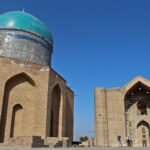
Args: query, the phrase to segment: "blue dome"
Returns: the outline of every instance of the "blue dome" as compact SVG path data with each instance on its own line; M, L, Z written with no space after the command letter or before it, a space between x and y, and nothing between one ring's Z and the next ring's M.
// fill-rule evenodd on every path
M52 34L51 33L47 26L37 18L25 12L19 11L11 11L13 12L8 12L1 15L0 16L0 28L6 28L15 29L19 29L32 32L37 34L44 38L50 43L52 44L53 42Z

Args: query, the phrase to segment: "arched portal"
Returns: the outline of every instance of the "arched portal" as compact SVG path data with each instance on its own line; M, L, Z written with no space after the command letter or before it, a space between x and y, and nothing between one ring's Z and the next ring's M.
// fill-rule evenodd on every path
M133 142L133 146L139 146L138 143L137 139L136 141L138 135L142 130L141 128L140 131L137 131L138 128L135 127L137 126L136 124L139 120L139 118L144 120L146 118L148 119L150 116L149 112L150 110L150 87L146 86L146 85L139 81L130 88L125 95L124 99L125 109L125 114L126 132L126 136L128 136Z
M12 103L13 102L15 98L16 97L20 97L19 93L20 95L21 94L24 98L26 95L31 89L30 87L34 87L35 86L35 82L26 74L25 73L21 73L19 74L18 74L14 76L7 80L6 84L5 84L3 100L2 107L1 117L0 128L0 142L4 142L5 135L6 129L6 123L7 125L6 121L8 117L8 106L10 102L10 99ZM11 96L11 92L15 89L16 89L12 95ZM18 91L23 92L21 93L18 92ZM9 134L12 135L12 133ZM22 86L19 85L24 85Z
M12 138L16 136L21 136L21 132L22 120L23 122L22 117L22 111L23 109L21 105L20 104L16 104L13 108L12 113L11 123L10 138Z
M59 126L60 114L60 110L61 94L61 90L59 86L60 85L56 85L53 89L52 94L51 109L51 114L50 129L50 137L58 137L59 131Z
M140 121L137 125L137 138L139 145L140 146L141 146L145 147L150 145L150 127L148 123L145 121L144 120Z

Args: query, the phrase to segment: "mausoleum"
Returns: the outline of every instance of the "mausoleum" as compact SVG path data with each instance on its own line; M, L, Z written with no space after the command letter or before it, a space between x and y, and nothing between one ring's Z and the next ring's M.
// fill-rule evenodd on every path
M0 15L0 72L1 76L0 81L0 142L9 144L9 145L32 146L69 146L73 139L73 124L74 108L73 110L74 102L74 93L66 84L66 80L51 68L51 58L53 51L53 40L52 35L48 27L41 21L37 18L25 12L17 11L9 12Z

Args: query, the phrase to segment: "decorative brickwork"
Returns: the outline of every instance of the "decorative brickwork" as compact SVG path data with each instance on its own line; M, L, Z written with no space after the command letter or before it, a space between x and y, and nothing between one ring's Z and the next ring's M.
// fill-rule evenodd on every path
M40 37L34 33L29 32L21 30L9 29L0 29L0 55L6 57L14 58L15 59L29 62L37 64L45 65L50 66L51 62L52 47L53 46L46 41L46 40L41 37Z

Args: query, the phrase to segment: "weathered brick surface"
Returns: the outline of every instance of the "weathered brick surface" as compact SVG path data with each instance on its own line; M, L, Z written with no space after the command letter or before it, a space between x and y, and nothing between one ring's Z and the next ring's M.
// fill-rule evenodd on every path
M21 136L17 137L11 138L8 140L8 145L10 146L25 147L49 147L44 144L44 140L40 138L42 137L39 136Z
M150 112L150 97L149 93L150 89L150 81L142 77L138 76L131 81L123 87L121 88L106 89L101 87L95 88L95 94L94 92L95 98L95 140L96 146L103 146L118 147L118 142L117 138L120 134L121 135L122 146L126 146L126 137L127 135L131 141L132 139L132 145L136 147L140 146L144 146L143 140L147 141L146 146L150 146ZM143 100L146 105L146 108L147 114L143 115L142 114L138 114L138 109L137 105L139 101ZM142 133L142 128L144 127L145 129L145 133ZM128 95L128 100L127 98Z
M43 140L50 136L51 120L51 115L52 93L54 88L57 84L59 86L61 91L60 96L61 97L59 111L58 133L58 137L69 137L72 141L73 133L73 93L66 85L66 81L52 69L47 66L38 65L3 57L0 57L0 68L1 68L0 72L1 76L0 83L0 117L1 121L0 128L0 138L1 142L7 143L10 138L15 138L15 141L19 140L23 140L28 146L28 142L31 143L31 138L34 144L34 136L40 136ZM24 138L22 137L32 137L30 138ZM17 137L21 137L18 140ZM69 125L69 132L68 130Z

